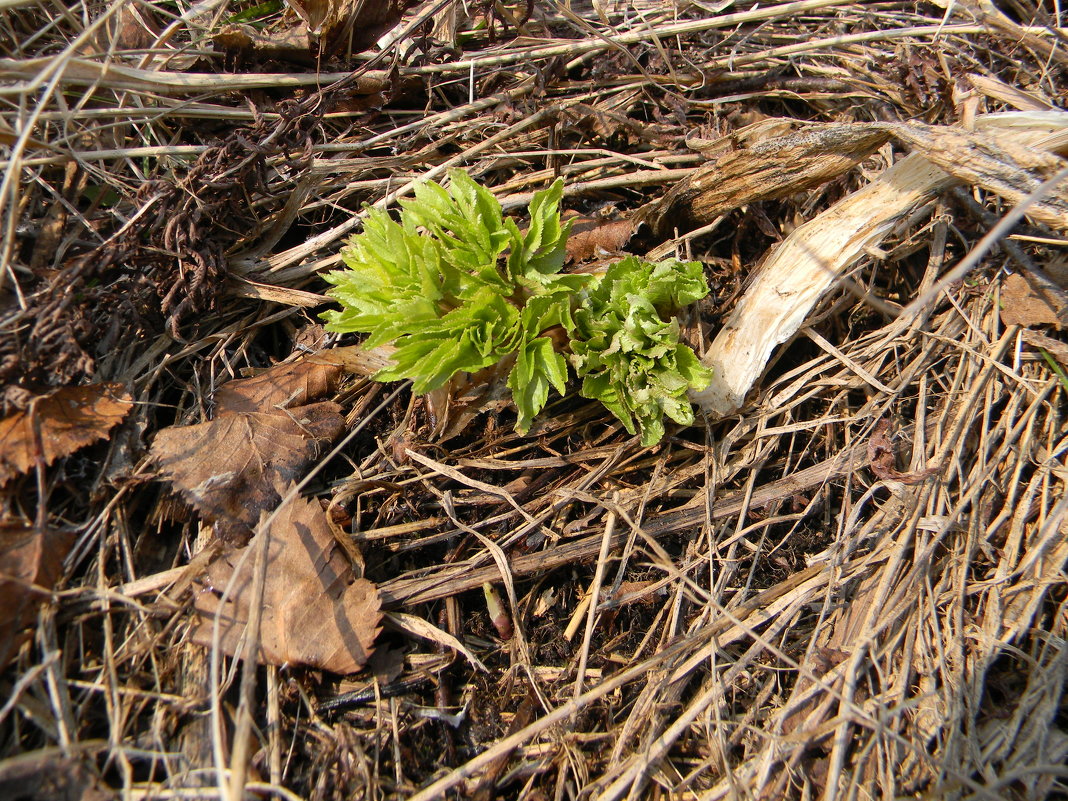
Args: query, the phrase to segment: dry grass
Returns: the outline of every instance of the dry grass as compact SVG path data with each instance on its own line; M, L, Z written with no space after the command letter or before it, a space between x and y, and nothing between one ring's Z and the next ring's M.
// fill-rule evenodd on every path
M929 292L1009 210L995 194L967 186L922 205L849 269L850 285L821 299L791 342L778 347L740 412L677 432L645 451L600 409L571 400L554 402L529 437L514 435L512 411L501 403L460 436L440 443L423 402L363 379L346 382L335 398L362 429L340 456L322 465L309 490L343 507L394 623L380 639L377 673L347 677L263 667L241 685L241 665L191 643L184 568L214 535L153 479L144 452L157 429L205 418L219 382L333 340L315 327L320 279L366 204L390 206L419 180L462 165L513 208L557 174L566 178L571 208L624 218L705 163L698 145L768 116L838 123L917 120L950 126L996 110L1058 108L1065 99L1063 28L1033 3L931 5L814 0L770 6L644 3L538 4L523 24L475 29L476 8L446 2L414 8L395 43L378 55L311 66L215 52L211 36L242 6L231 0L185 3L0 2L1 263L0 373L6 404L17 406L28 390L93 380L128 384L139 410L103 445L4 487L4 516L43 520L78 535L61 583L19 658L0 679L0 782L49 799L48 783L74 788L72 798L239 798L244 793L285 798L807 798L1055 798L1068 794L1068 616L1065 383L999 314L1001 272L1057 264L1064 231L1026 223L945 291ZM706 348L780 237L880 175L900 154L888 143L847 174L786 198L729 210L699 233L648 245L704 260L714 291L691 322L691 341ZM495 581L515 623L509 641L492 629L481 586ZM889 421L899 471L872 470L883 421ZM419 617L462 642L468 655L410 633ZM523 8L499 4L500 16L521 20Z

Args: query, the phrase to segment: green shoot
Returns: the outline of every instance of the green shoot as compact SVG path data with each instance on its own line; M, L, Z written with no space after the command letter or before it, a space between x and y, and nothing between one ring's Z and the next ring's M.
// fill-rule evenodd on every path
M601 401L632 434L640 431L643 446L657 443L664 434L664 416L685 425L694 421L686 391L706 387L712 375L680 339L678 323L671 313L704 297L708 291L700 263L671 261L653 264L628 256L599 276L562 273L570 224L560 220L561 181L534 195L528 207L530 223L525 232L503 212L495 197L460 170L452 170L447 188L431 181L418 185L413 199L403 201L398 221L382 210L370 210L362 232L351 239L341 254L347 269L327 273L331 295L343 308L322 314L330 331L366 333L366 348L393 344L393 364L375 375L381 381L411 379L416 394L438 389L459 372L473 373L496 364L511 368L507 381L518 411L517 430L524 434L548 400L550 388L564 396L570 367L582 381L580 394Z

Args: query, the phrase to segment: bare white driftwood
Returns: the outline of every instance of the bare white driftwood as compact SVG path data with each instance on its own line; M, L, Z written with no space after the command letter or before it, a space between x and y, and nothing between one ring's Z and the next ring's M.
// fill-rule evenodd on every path
M691 399L712 417L723 417L738 411L777 346L790 339L801 328L814 305L858 259L884 239L895 225L920 206L959 182L915 152L894 165L872 183L843 199L822 214L796 229L776 248L701 360L715 371L710 387L701 392L691 393ZM1068 129L1068 113L1056 111L992 114L976 119L976 130L1048 151L1063 147Z

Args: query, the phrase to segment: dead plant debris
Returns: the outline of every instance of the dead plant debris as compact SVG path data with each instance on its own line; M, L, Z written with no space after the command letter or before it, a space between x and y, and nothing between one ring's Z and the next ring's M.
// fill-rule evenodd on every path
M262 604L263 622L259 631L259 659L273 665L303 665L340 674L354 673L362 668L373 651L381 617L377 592L372 582L354 576L352 568L331 532L322 508L314 502L297 498L281 505L247 546L232 550L211 563L194 599L200 621L192 637L201 645L221 647L229 656L239 655L246 632L252 604ZM267 538L263 584L258 597L255 591L259 538Z
M17 411L0 420L0 485L40 464L44 468L84 447L107 437L108 433L126 417L133 405L133 400L120 384L109 383L61 388L41 396L24 395L19 399L26 405L23 410Z
M303 472L345 429L341 406L331 401L309 402L335 389L343 371L342 367L325 359L305 358L292 363L282 363L253 378L229 381L221 386L215 396L216 418L203 423L165 428L157 433L149 455L165 480L204 516L205 521L219 524L230 541L243 541L262 515L276 507L281 497L277 488L300 478Z
M74 3L9 2L0 25L0 231L0 608L0 797L83 798L529 799L902 797L1035 800L1065 797L1068 538L1064 244L1068 239L1068 124L1062 18L1046 3L878 4L822 0L783 3L499 2ZM696 422L646 450L593 404L556 396L525 437L517 435L509 390L485 375L461 376L426 398L370 379L391 356L322 330L323 280L369 206L393 211L422 179L442 180L457 166L491 189L513 215L559 176L576 225L567 270L597 270L620 254L702 261L712 292L682 324L684 338L716 372Z
M32 636L38 608L46 600L62 573L62 565L73 543L73 536L68 532L38 528L17 523L0 523L0 609L5 610L0 622L0 671L10 663L20 649Z

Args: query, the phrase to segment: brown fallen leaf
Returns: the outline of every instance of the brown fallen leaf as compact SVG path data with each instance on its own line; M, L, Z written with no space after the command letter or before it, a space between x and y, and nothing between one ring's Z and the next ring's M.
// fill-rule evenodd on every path
M369 47L400 21L404 12L416 0L287 0L288 4L306 24L309 36L318 41L320 52L325 55L346 55L359 52Z
M1015 273L1006 277L1002 284L1000 318L1005 325L1019 325L1026 327L1051 325L1059 329L1068 328L1068 293L1054 282L1040 275Z
M566 248L568 261L575 263L619 253L633 237L638 224L633 220L598 221L585 218L576 221L572 228L572 232L567 241Z
M290 408L306 404L335 390L343 373L370 376L391 364L389 357L394 349L387 346L367 351L358 345L323 350L305 355L294 361L277 364L252 378L231 380L220 386L214 394L217 415L234 412L270 412L279 408Z
M25 409L0 420L0 486L15 475L31 470L39 457L45 466L81 448L105 437L112 428L122 421L133 405L132 399L120 384L111 383L62 388L50 394L34 398Z
M214 394L217 415L254 412L272 413L277 410L305 405L312 399L324 396L336 389L343 372L342 366L328 361L304 358L297 361L278 364L252 378L232 380L220 386Z
M22 645L31 635L29 628L36 619L38 605L45 600L62 572L62 564L74 542L73 534L49 529L41 530L22 523L0 523L0 640L0 672L12 660Z
M395 347L385 345L371 350L367 350L360 346L339 347L319 351L308 358L320 364L338 366L351 374L367 377L372 376L379 371L392 364L391 356L395 351Z
M275 486L298 479L304 467L322 453L344 428L340 407L329 401L266 413L258 412L226 413L211 421L190 426L174 426L158 432L151 448L151 455L156 461L164 478L210 521L238 522L250 531L259 519L260 513L275 508L280 498Z
M937 467L933 466L924 470L912 473L902 472L896 468L896 449L888 434L890 423L887 419L882 419L875 426L867 447L867 451L871 469L879 479L896 481L905 484L916 484L933 475L937 472Z
M340 408L332 403L312 403L315 399L334 392L344 372L370 376L389 363L387 348L368 352L356 346L325 350L274 366L252 378L231 380L215 390L216 419L205 423L167 428L157 434L150 451L163 477L210 522L220 523L220 536L231 542L247 541L262 511L272 510L281 498L275 487L297 479L302 470L345 430Z
M208 647L212 644L215 619L219 618L221 649L233 656L239 652L253 600L256 550L260 537L268 536L259 655L260 662L278 665L303 665L342 674L354 673L362 668L373 651L381 617L381 603L376 586L366 579L355 579L351 567L331 533L323 509L315 502L298 497L282 506L269 528L260 530L247 547L235 549L211 563L194 604L200 618L193 640ZM221 596L229 586L231 592L224 603Z

